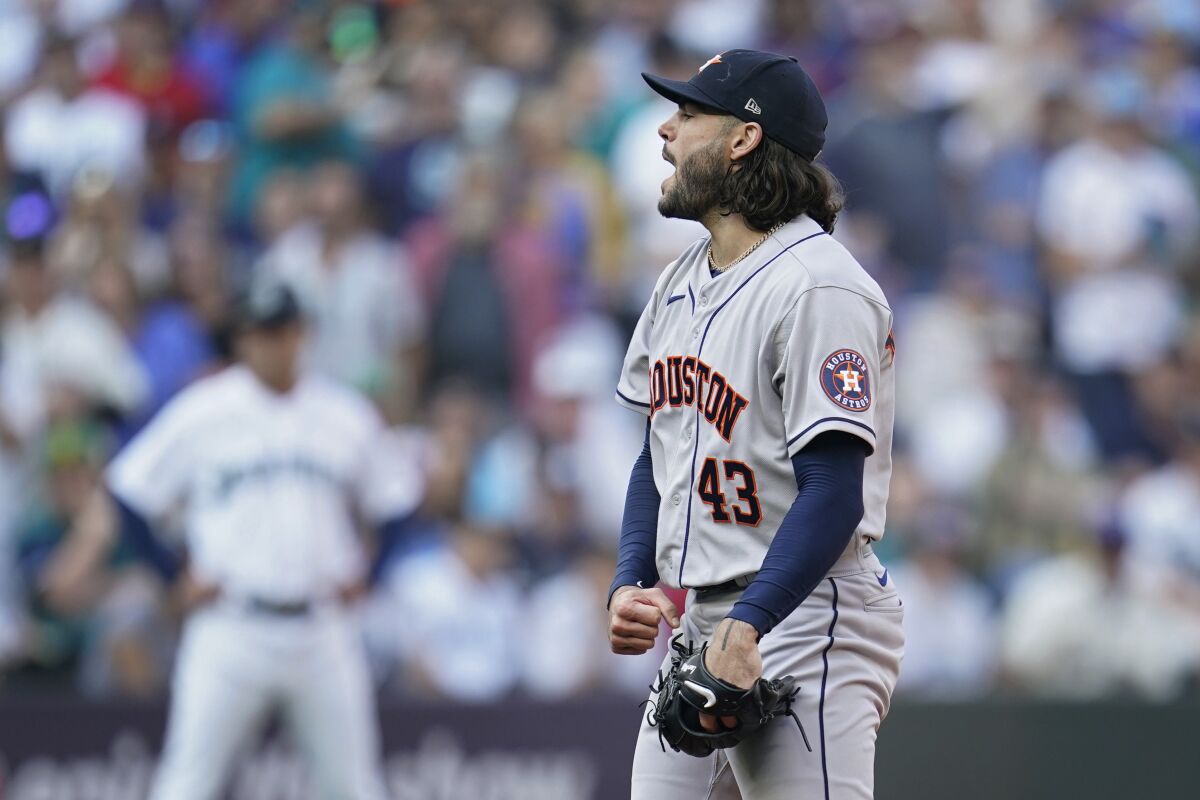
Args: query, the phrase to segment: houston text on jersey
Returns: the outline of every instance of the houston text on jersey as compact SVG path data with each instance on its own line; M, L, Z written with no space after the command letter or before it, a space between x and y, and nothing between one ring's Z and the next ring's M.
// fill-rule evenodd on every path
M707 421L713 425L724 440L730 442L735 423L749 403L748 399L734 389L723 375L693 356L670 356L663 360L656 361L650 371L652 400L651 415L668 405L673 408L696 405Z

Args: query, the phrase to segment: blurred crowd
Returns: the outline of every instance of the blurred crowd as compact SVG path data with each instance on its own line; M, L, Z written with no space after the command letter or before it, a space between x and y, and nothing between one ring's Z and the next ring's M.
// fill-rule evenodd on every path
M796 55L821 86L832 120L823 159L845 183L849 202L835 232L883 286L895 308L899 412L888 534L878 549L904 595L908 644L899 692L955 700L993 693L1167 699L1192 691L1200 672L1200 316L1200 6L1189 0L455 0L0 0L0 285L0 691L72 688L95 696L155 696L165 691L180 613L171 592L121 547L107 561L103 600L83 615L47 607L38 579L113 455L176 391L231 359L230 301L258 274L275 274L295 287L311 318L308 366L369 393L424 473L424 500L363 606L364 629L382 692L486 702L518 691L555 699L599 688L641 695L658 659L608 656L602 621L629 469L640 447L643 421L611 401L627 337L659 270L704 231L655 212L664 164L655 128L672 110L641 83L641 69L684 79L715 52L744 45Z

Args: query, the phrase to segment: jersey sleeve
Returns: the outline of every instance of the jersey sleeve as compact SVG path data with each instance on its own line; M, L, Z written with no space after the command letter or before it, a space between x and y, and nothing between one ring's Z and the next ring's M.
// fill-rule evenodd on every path
M649 417L651 409L651 400L649 367L650 345L658 294L656 290L651 299L643 311L633 333L623 364L616 391L616 401L624 406Z
M108 466L105 476L108 489L133 510L146 517L158 517L166 514L187 492L195 460L191 448L199 433L198 416L182 394L162 409L118 454Z
M418 464L418 448L412 436L406 436L403 432L386 428L378 415L373 415L365 441L355 486L356 499L360 510L367 520L376 525L406 516L416 509L422 497L424 489L423 475Z
M776 334L779 362L773 380L782 397L788 457L793 456L821 433L838 430L860 437L874 450L876 439L876 418L881 362L886 350L891 313L886 306L852 291L835 287L820 287L806 290L781 322Z

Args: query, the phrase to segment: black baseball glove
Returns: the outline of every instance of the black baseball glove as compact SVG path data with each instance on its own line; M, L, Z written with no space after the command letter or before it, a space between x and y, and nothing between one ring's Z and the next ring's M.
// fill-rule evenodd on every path
M660 672L656 683L650 687L657 695L648 714L648 723L658 729L660 745L698 757L708 756L716 749L733 747L776 717L788 715L795 721L810 752L811 748L803 728L792 709L792 703L799 690L791 676L773 680L759 679L748 689L742 689L713 676L703 664L707 643L698 650L690 643L684 645L681 634L671 640L673 652L670 668L665 675ZM699 716L701 712L718 717L718 730L710 733L701 726ZM719 717L735 717L738 723L732 728L724 728Z

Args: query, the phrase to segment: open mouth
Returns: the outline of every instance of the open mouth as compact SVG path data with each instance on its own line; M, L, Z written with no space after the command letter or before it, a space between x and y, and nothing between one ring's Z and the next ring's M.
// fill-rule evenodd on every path
M674 168L671 174L666 177L661 183L660 190L665 193L668 182L674 178L678 170L674 160L668 153L665 146L662 151L662 158Z

